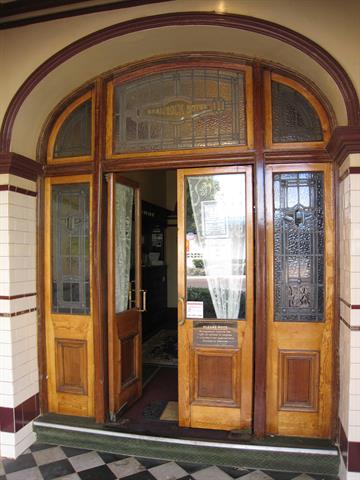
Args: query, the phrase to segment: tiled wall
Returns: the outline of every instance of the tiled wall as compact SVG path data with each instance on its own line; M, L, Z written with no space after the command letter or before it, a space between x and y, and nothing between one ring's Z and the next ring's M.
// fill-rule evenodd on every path
M38 413L39 409L38 395L39 389L37 338L36 288L36 183L13 175L4 174L0 176L0 456L15 457L30 445L34 440L31 421Z
M340 362L340 398L339 409L340 431L340 446L342 453L342 463L340 473L341 479L360 480L360 167L360 154L354 154L349 156L340 168L339 202L340 254L340 336L339 344Z

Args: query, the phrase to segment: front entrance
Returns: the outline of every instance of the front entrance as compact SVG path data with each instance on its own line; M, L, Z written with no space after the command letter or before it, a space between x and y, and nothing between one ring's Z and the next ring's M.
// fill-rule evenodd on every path
M254 361L254 296L257 288L254 279L253 184L251 166L196 168L177 171L178 272L177 279L178 305L178 425L183 427L223 430L252 430L253 423ZM332 368L331 361L332 285L332 241L331 170L328 165L267 167L267 191L268 295L269 300L267 370L267 429L273 434L328 438L330 434L331 401L330 397ZM119 412L125 411L141 397L142 378L141 311L146 309L146 291L141 289L141 241L140 186L130 179L113 174L108 177L108 194L109 366L110 417L115 421Z
M178 232L179 350L179 415L180 425L185 426L227 430L251 428L252 420L253 358L253 239L251 167L220 167L183 170L178 171L178 197L179 227Z
M332 391L334 379L334 271L333 166L325 149L331 132L331 113L311 84L272 65L202 54L186 55L165 62L161 59L115 71L61 104L49 125L46 145L44 311L46 338L46 384L48 404L50 412L92 417L98 422L115 421L146 395L143 378L149 375L142 366L143 342L156 331L166 309L173 312L174 340L169 345L178 345L178 365L177 428L251 432L260 437L267 434L330 438L334 431L331 426L336 409ZM164 189L173 195L172 208L163 205L160 176L177 170L177 200L175 182ZM177 247L170 247L168 222L172 216L177 218ZM140 211L147 201L154 203L147 212L147 227ZM152 181L140 180L152 174Z

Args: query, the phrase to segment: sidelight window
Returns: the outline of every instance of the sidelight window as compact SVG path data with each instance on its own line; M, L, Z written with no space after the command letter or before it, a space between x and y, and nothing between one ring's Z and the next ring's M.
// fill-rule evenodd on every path
M273 178L274 198L274 275L275 297L275 321L283 321L319 322L324 320L324 254L325 242L324 219L324 189L322 172L275 173Z

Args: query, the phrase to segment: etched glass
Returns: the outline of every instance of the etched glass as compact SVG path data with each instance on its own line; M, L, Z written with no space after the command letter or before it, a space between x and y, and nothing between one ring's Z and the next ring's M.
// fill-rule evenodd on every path
M323 176L322 172L299 172L295 173L283 173L275 174L273 178L274 198L274 276L275 298L275 321L318 322L323 321L324 313L324 252L325 242L324 219Z
M186 260L187 318L241 319L245 318L246 279L246 265L245 174L225 174L223 175L195 176L187 176L186 189L187 194L186 211Z
M241 145L246 144L246 115L245 110L244 73L207 69L185 69L150 75L128 83L116 85L114 89L114 125L113 148L114 153L137 151L151 151Z
M278 82L272 81L272 137L274 143L310 142L323 141L323 134L320 120L315 110L305 97L295 90L288 86Z
M89 184L80 183L78 184L52 185L52 309L53 313L78 314L90 314L90 276L89 253Z
M115 193L115 303L116 313L120 313L130 308L129 303L129 293L133 290L130 283L131 267L131 262L134 248L132 235L133 227L133 200L134 202L133 188L116 182Z
M91 154L91 116L92 104L91 99L83 103L73 110L62 124L57 135L54 148L54 158L58 158L84 156Z

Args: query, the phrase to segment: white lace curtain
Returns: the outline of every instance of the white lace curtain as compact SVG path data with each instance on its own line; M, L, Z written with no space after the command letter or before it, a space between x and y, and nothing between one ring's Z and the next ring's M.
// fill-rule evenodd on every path
M130 277L131 254L132 230L133 200L133 188L117 183L116 182L115 195L115 302L116 312L119 313L128 309L128 292Z
M241 301L246 297L242 295L246 284L245 279L246 240L245 231L245 174L226 174L226 175L200 176L188 177L188 183L192 209L197 233L197 239L202 251L205 273L209 290L217 319L239 319Z

